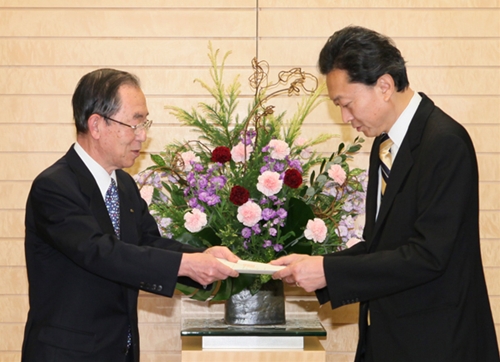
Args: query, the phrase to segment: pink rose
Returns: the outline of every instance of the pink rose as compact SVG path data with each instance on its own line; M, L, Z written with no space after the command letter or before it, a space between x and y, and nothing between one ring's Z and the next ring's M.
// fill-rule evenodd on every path
M145 185L141 187L140 192L141 197L145 200L148 206L150 205L152 200L154 189L155 188L151 185Z
M244 204L238 207L237 219L247 227L252 227L260 221L262 217L262 211L259 205L249 200Z
M258 177L257 189L265 195L269 196L277 194L282 188L283 182L280 178L279 173L271 171L266 171Z
M191 232L196 232L200 231L203 227L207 225L207 215L199 210L195 208L191 212L187 212L184 216L185 224L186 229Z
M317 243L322 243L326 238L327 232L327 228L323 220L318 218L314 218L313 220L309 220L306 226L306 230L304 231L304 235L308 240L312 240Z
M284 160L290 153L290 148L287 143L281 140L274 139L269 142L269 146L271 150L270 154L272 158L279 160Z
M192 161L199 163L200 162L200 158L192 151L186 151L188 152L181 153L181 155L184 165L184 171L188 172L192 170L191 160Z
M253 147L250 145L246 145L246 155L245 152L245 145L241 142L240 142L231 150L231 154L233 161L239 163L248 161L252 152L253 152Z
M337 184L341 185L345 182L346 178L346 173L344 169L339 165L337 164L333 164L328 171L328 173L329 177L333 179Z

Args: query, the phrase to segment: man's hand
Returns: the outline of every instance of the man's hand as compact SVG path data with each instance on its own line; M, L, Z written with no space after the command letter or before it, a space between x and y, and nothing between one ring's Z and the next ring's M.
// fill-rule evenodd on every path
M205 250L204 253L212 255L217 258L225 259L231 262L237 263L240 258L231 252L227 247L219 246L215 246Z
M326 286L326 282L323 265L323 256L313 256L297 254L291 254L270 262L274 265L283 265L287 267L272 274L272 279L280 279L289 284L292 284L302 288L309 293Z
M240 259L235 255L226 247L217 246L208 249L201 253L184 253L182 257L178 275L181 276L186 276L205 286L219 280L224 280L230 277L238 277L239 273L220 262L217 258L222 258L232 262L236 262Z

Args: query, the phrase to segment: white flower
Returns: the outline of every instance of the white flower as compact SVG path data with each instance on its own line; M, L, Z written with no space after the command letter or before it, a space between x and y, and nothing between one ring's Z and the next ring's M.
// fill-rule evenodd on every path
M189 212L184 215L185 225L186 229L191 232L196 232L200 231L203 227L207 225L207 215L196 208Z
M313 220L309 220L307 224L306 229L304 232L304 236L309 240L312 240L317 243L322 243L326 238L327 228L323 220L319 218L314 218Z
M273 159L282 160L284 160L290 153L290 148L286 142L281 140L275 139L274 139L269 142L269 146L271 150L270 155Z
M266 171L258 177L257 189L265 195L269 196L277 194L282 188L283 182L280 178L280 174L276 172L270 171Z
M237 219L247 227L252 227L260 221L262 217L262 210L259 205L249 200L244 204L238 207Z
M231 151L231 155L234 162L239 163L244 162L249 160L250 156L253 151L253 147L250 145L246 145L246 146L241 142L234 146Z

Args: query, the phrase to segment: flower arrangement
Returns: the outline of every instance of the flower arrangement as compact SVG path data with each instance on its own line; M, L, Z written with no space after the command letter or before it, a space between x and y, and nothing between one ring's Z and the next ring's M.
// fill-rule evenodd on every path
M341 250L352 237L360 238L361 231L354 221L364 210L366 172L358 168L350 168L348 161L360 150L363 139L357 138L349 144L340 143L337 150L329 157L321 157L312 147L330 139L333 135L321 134L314 139L306 139L299 134L305 119L318 104L325 99L320 96L325 87L320 87L315 77L297 68L279 74L278 83L267 83L267 63L252 61L254 71L250 83L255 93L244 119L240 121L236 108L241 89L237 77L227 88L223 82L224 64L229 52L223 58L222 63L218 65L218 52L210 48L212 86L197 80L214 98L214 104L203 103L189 111L176 107L168 107L182 124L191 127L199 133L199 139L167 145L164 152L150 155L154 164L139 174L136 180L157 222L162 235L196 246L225 245L243 259L266 263L288 253L324 254ZM242 275L238 278L233 278L214 284L211 290L200 290L178 285L178 289L198 300L224 300L246 287L255 292L270 279L269 275ZM275 114L274 107L267 104L270 99L282 94L297 95L302 89L306 94L294 115L286 121L285 113Z

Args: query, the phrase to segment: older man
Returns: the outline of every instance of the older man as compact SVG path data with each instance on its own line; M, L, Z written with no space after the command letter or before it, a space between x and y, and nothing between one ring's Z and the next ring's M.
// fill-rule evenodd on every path
M226 248L216 247L205 250L194 249L173 240L161 238L156 224L131 177L121 169L131 167L139 155L152 121L147 119L148 113L145 97L135 76L125 72L111 69L99 69L84 76L79 82L72 99L77 136L77 141L61 159L40 174L33 182L26 208L26 258L29 282L29 294L30 308L26 325L22 355L23 362L50 361L103 361L139 361L139 340L137 320L137 301L139 289L166 296L172 296L177 282L185 283L200 287L230 276L236 277L239 273L217 261L216 256L233 262L239 260Z

